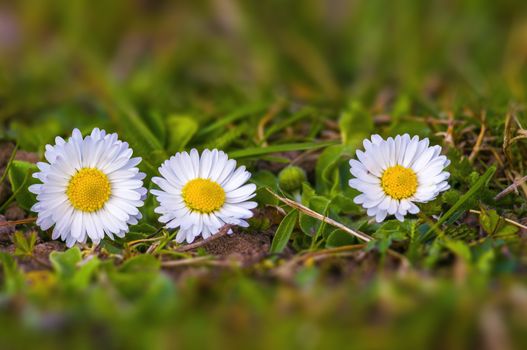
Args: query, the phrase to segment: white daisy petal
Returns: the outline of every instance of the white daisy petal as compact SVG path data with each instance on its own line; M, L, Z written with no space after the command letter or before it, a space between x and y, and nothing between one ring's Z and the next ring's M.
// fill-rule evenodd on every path
M175 241L179 243L185 242L190 243L200 236L206 239L217 233L226 224L245 226L249 225L245 220L253 216L252 210L257 206L256 202L249 200L255 196L256 185L246 183L252 175L243 166L236 169L236 160L230 160L224 152L216 150L206 150L200 155L196 150L192 150L190 154L185 152L179 153L163 163L159 169L160 177L156 177L151 180L160 188L151 190L160 205L154 209L156 213L160 214L159 221L169 229L180 228Z
M430 146L427 138L420 140L418 136L411 138L408 133L384 140L378 135L373 135L370 140L363 140L364 151L356 150L357 160L350 160L350 171L354 178L349 180L349 186L361 192L353 201L367 210L368 216L374 217L377 222L381 222L389 215L394 215L398 220L403 221L406 214L418 214L419 209L414 202L427 202L433 200L440 193L450 188L447 181L450 174L444 170L450 163L446 157L440 154L441 146Z

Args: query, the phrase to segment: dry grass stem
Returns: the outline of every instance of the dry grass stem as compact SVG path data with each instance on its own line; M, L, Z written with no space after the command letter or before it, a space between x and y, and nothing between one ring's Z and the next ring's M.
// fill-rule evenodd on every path
M338 228L347 233L358 238L363 241L368 242L373 240L373 238L366 234L359 231L353 230L336 221L317 212L297 202L284 197L282 197L268 189L268 191L278 199L289 206L298 210L305 214L321 221Z

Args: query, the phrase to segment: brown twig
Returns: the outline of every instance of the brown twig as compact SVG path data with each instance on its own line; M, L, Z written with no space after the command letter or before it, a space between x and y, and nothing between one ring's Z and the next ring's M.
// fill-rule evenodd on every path
M241 263L236 261L228 261L214 260L210 257L197 257L193 258L174 260L160 262L162 267L173 267L186 266L193 265L197 263L209 265L213 266L228 267L237 267L241 266Z
M515 179L513 183L506 188L495 196L494 199L494 200L498 200L504 197L510 193L514 191L526 181L527 181L527 176L525 176L519 179Z
M453 148L455 147L454 136L454 126L455 122L454 117L454 113L452 112L448 112L448 124L447 130L445 136L445 143L448 145Z
M319 151L318 149L312 149L301 153L300 155L295 158L291 160L290 165L296 165L303 161L305 159Z
M278 199L289 206L298 210L305 214L328 224L338 228L347 233L358 238L363 241L368 242L374 240L374 238L362 232L353 230L346 226L332 219L312 210L309 208L295 201L280 196L275 193L267 188L268 191ZM389 249L388 252L391 255L400 259L405 267L409 267L409 262L405 256L393 250Z
M32 217L30 218L13 221L10 221L0 222L0 227L10 226L14 226L18 225L31 223L35 221L36 221L37 218L36 217Z
M337 253L348 252L364 248L367 245L363 244L355 244L353 245L348 245L334 248L324 249L317 251L304 253L304 254L297 256L287 262L283 267L290 267L303 262L311 258L314 258L320 255L328 255Z
M276 269L276 274L282 277L290 277L292 273L294 267L311 259L318 260L327 258L332 256L336 257L341 255L341 258L343 253L348 255L354 251L359 250L365 247L365 244L356 244L354 245L350 245L333 248L318 250L320 251L308 252L303 254L295 257L288 261L283 264Z
M263 142L262 146L267 146L267 142L265 140L265 128L266 124L272 120L280 111L283 107L284 103L280 101L272 105L265 115L262 118L258 124L257 129L258 142Z
M510 151L511 140L512 128L512 113L508 112L505 117L504 136L504 138L502 148L503 152L510 163L512 162L512 157Z
M485 116L485 112L483 112L482 116L481 127L480 132L477 138L476 143L474 146L472 151L468 158L470 163L472 163L479 152L481 148L485 134L486 130L485 121L486 117Z
M340 229L345 232L362 240L363 241L368 242L373 240L373 238L366 234L359 231L355 231L332 219L312 210L309 208L297 202L284 197L282 197L268 189L267 189L271 194L284 203L291 207L301 211L307 215Z

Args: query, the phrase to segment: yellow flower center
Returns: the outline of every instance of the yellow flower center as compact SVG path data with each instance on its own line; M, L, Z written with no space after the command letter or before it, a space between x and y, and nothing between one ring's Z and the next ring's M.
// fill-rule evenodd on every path
M182 197L188 208L201 213L211 213L221 208L225 202L226 195L224 189L217 183L208 179L197 178L188 182L182 189Z
M398 200L408 198L416 193L418 183L416 174L412 169L397 165L385 170L381 178L381 184L385 193L391 197Z
M66 193L73 207L78 210L86 212L93 212L101 209L108 200L111 193L111 185L107 176L100 170L93 168L84 168L80 170L70 179Z

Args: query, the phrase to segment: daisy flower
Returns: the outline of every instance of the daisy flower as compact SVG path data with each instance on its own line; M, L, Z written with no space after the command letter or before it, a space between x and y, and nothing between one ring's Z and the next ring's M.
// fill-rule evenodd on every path
M29 190L37 195L37 203L30 209L39 214L36 223L45 231L54 225L52 239L61 239L71 248L76 242L85 243L89 237L93 243L99 243L106 235L112 239L116 236L123 237L131 224L136 224L141 217L138 207L142 206L147 193L142 181L145 176L137 167L142 158L131 158L132 152L127 143L119 140L117 134L108 134L103 130L96 129L84 139L78 129L73 130L72 136L66 141L60 137L55 138L56 145L46 145L45 157L48 162L41 162L37 164L40 171L32 175L43 183L30 186Z
M361 205L366 209L368 215L375 218L377 222L381 222L389 215L393 215L402 222L406 213L417 214L419 210L415 203L423 203L432 200L441 192L446 190L450 187L447 181L450 174L444 170L450 163L446 156L440 155L441 146L430 146L428 137L420 141L418 135L410 139L408 133L384 140L378 135L373 135L370 140L363 140L364 151L356 150L358 160L350 159L351 173L355 178L349 180L349 186L363 193L354 198L354 202Z
M162 164L159 170L162 177L155 177L151 180L159 186L160 190L150 190L160 204L154 211L160 215L159 222L166 224L166 228L173 229L180 227L175 240L180 243L186 240L189 244L201 234L204 240L218 232L220 228L226 224L248 227L247 219L253 216L252 210L256 207L258 203L248 200L255 196L256 184L245 184L251 176L244 166L236 168L236 161L229 158L224 152L216 150L204 150L201 157L195 148L189 153L185 152L177 153ZM227 231L231 234L232 230Z

